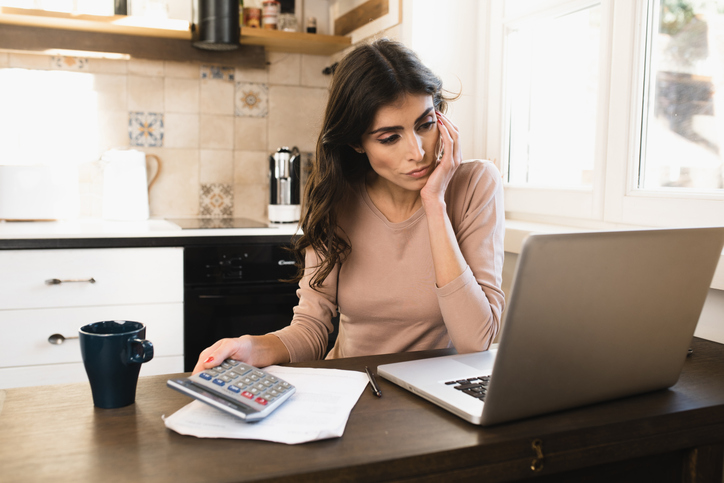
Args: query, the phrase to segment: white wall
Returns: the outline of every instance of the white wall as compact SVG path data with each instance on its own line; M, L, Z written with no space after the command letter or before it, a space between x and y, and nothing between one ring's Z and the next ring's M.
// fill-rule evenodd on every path
M454 94L461 93L460 98L450 104L449 116L460 129L463 154L464 158L482 158L484 151L484 141L479 138L484 131L478 119L485 98L486 84L481 66L485 65L484 38L487 29L484 27L488 2L475 0L404 0L402 9L403 17L400 40L416 52L424 63L442 78L444 88Z

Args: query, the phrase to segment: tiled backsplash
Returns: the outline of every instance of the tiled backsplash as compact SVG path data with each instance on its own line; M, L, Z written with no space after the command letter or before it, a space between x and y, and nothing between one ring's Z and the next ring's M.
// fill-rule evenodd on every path
M83 73L92 91L97 128L84 135L82 125L73 143L86 143L83 158L73 160L80 166L81 216L100 216L100 198L96 186L98 167L88 168L106 151L112 148L134 148L161 158L162 168L149 193L151 215L171 217L204 216L220 217L235 216L266 220L268 197L268 156L280 146L296 146L303 152L314 152L326 100L329 78L321 72L331 62L328 57L297 54L267 53L267 69L247 69L190 63L100 59L0 53L0 69L18 68L33 71L61 70ZM42 128L37 134L38 142L43 142L44 134ZM6 117L14 115L4 111L0 116Z

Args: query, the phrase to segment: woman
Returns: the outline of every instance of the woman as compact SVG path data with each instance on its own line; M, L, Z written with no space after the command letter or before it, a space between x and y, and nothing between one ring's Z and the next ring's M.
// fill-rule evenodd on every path
M229 357L258 366L323 358L332 324L331 319L340 311L340 327L336 344L327 357L334 358L455 346L458 352L486 351L497 333L505 297L500 287L503 261L504 216L500 175L491 163L478 161L463 164L458 129L444 114L447 106L440 80L420 62L416 55L399 43L384 39L356 48L340 62L334 75L321 134L318 140L316 162L306 188L307 205L300 223L303 233L294 247L304 264L299 277L299 303L290 326L266 335L223 339L201 353L195 372L217 365Z

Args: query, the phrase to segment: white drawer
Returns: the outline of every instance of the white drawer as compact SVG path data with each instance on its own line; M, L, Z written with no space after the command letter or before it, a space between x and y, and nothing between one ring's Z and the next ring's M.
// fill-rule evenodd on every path
M56 250L0 250L0 310L13 309L154 303L183 301L183 248L165 248L62 249ZM78 282L63 282L59 284L47 284L47 280L87 280Z
M0 368L0 389L44 385L89 382L82 362L64 364L46 365L11 368ZM178 373L183 372L183 356L170 356L166 357L156 357L141 366L140 377L155 375ZM89 402L92 400L89 392Z
M48 336L58 333L66 337L78 335L78 328L92 322L108 320L131 320L144 323L147 328L145 337L154 344L154 357L175 356L183 356L183 303L178 303L147 305L126 305L114 306L0 311L0 332L3 336L0 340L0 367L14 367L64 363L82 362L79 339L69 339L59 346L48 343Z

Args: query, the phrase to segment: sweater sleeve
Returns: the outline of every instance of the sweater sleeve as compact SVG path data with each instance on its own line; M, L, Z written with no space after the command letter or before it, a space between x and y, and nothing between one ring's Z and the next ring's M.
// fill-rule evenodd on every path
M280 339L290 353L290 362L298 362L323 358L327 347L328 337L333 330L332 319L337 314L337 287L338 267L334 268L323 284L319 291L311 288L310 283L314 271L319 264L319 258L312 248L308 247L305 254L305 273L299 284L297 292L299 299L299 304L293 309L294 315L290 325L272 333Z
M476 161L462 164L446 195L447 209L462 253L468 265L464 272L456 279L442 287L436 288L443 319L452 342L457 351L461 353L487 350L499 331L501 315L504 307L504 294L501 288L504 257L504 215L502 181L499 172L492 163Z

